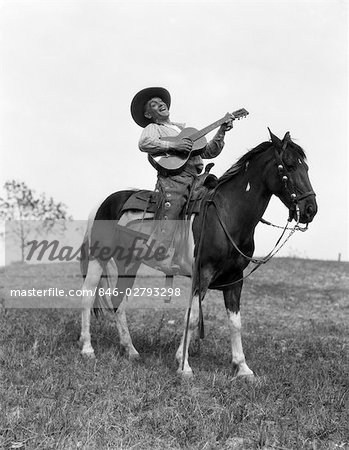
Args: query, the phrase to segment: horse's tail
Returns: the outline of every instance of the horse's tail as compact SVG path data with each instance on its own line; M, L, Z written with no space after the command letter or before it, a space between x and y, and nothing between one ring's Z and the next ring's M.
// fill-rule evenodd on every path
M80 271L83 279L85 279L87 274L88 269L89 255L89 238L87 233L86 231L82 244L80 248Z

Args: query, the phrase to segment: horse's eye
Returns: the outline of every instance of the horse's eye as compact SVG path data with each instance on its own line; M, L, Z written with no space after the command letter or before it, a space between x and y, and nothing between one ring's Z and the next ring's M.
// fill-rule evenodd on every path
M299 165L300 163L302 166L302 162L301 159L298 158Z
M285 157L284 160L286 166L288 170L295 170L296 166L296 162L295 159L289 157Z

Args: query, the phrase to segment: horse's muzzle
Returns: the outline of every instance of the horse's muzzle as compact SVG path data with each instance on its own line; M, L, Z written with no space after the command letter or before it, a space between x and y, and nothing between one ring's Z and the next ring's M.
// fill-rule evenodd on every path
M300 222L303 223L308 223L312 222L318 210L317 203L315 197L315 195L313 195L305 199L299 203L300 211Z

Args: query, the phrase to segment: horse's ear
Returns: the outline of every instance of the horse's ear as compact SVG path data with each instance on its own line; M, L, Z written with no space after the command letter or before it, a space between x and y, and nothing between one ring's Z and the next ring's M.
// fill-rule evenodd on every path
M292 142L291 139L289 131L288 133L287 131L282 141L282 149L285 150L287 146L288 143Z
M272 133L269 127L268 128L268 129L272 143L276 146L282 146L282 142L277 136Z
M283 139L283 142L291 142L291 138L289 130L288 133L287 131Z

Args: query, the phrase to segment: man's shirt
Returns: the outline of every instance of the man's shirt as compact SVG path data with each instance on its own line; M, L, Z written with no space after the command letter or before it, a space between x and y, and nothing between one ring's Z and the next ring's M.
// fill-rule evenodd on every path
M177 136L185 126L184 124L175 123L167 124L168 123L160 124L152 123L144 128L139 141L139 147L141 151L149 153L150 155L157 156L162 152L166 152L169 148L170 144L169 142L160 140L160 137ZM217 132L213 139L209 142L207 144L201 155L192 156L189 160L185 167L185 170L195 175L201 172L203 168L203 159L212 159L220 154L224 146L224 134Z

